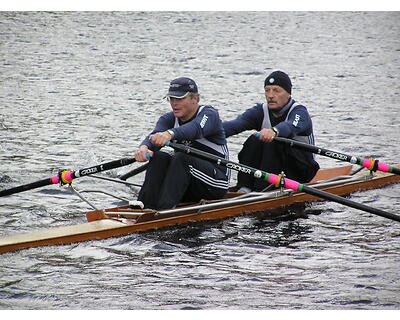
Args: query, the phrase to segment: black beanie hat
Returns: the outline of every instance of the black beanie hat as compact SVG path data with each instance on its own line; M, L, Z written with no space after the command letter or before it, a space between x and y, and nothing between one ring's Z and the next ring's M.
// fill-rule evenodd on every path
M281 71L274 71L266 78L264 83L264 87L268 85L277 85L281 87L286 90L290 95L291 93L292 84L288 75L285 73Z

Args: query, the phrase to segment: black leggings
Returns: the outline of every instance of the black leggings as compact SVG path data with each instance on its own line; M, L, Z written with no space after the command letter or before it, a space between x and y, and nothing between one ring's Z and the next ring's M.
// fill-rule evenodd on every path
M274 141L270 143L264 142L252 135L245 142L242 149L238 155L239 162L248 166L265 171L269 173L279 174L284 172L285 176L293 180L303 183L309 182L315 175L319 168L318 163L313 159L313 155L309 152L301 151L289 146ZM261 191L270 184L267 181L255 178L239 171L238 176L238 187L244 186L256 191Z
M202 199L207 199L209 200L222 198L227 193L227 180L226 169L210 162L181 152L176 152L172 155L161 151L156 151L150 161L147 169L144 183L138 195L138 200L142 201L146 208L151 208L156 210L173 208L181 202L196 202Z

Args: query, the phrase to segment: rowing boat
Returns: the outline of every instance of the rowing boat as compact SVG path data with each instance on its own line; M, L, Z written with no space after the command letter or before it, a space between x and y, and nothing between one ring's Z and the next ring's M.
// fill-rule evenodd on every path
M143 231L162 228L190 222L206 220L216 220L249 213L262 211L273 217L282 214L282 210L278 212L270 209L285 207L297 203L320 200L317 196L307 193L291 190L282 187L271 191L246 193L229 192L224 199L217 201L204 201L200 203L182 205L173 209L157 211L147 209L141 210L129 205L107 209L90 211L86 213L88 223L61 227L21 234L0 238L0 253L10 252L22 249L48 245L58 245L123 235ZM321 170L307 186L336 195L346 195L357 191L378 188L386 185L400 182L400 175L382 172L359 172L351 174L353 165Z

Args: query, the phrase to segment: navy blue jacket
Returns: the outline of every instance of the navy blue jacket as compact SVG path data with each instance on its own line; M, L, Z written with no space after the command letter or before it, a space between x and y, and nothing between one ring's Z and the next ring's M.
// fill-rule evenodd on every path
M238 155L239 162L272 173L279 174L283 171L290 178L302 182L308 182L313 178L319 167L318 163L314 160L314 154L274 142L270 143L265 143L261 141L252 134L243 145L242 149ZM314 143L314 137L311 119L305 106L298 104L294 105L295 101L291 98L287 104L281 110L282 113L277 119L268 108L269 124L267 120L264 126L269 126L276 127L279 131L279 136L291 139L302 140L301 142ZM257 104L250 108L233 120L223 122L223 126L227 137L249 130L261 131L265 116L262 102ZM253 190L261 191L268 185L263 181L238 173L238 185L247 187Z
M195 140L205 138L209 141L218 145L226 146L227 142L221 120L217 109L211 106L205 106L201 111L196 113L194 117L185 123L178 119L179 126L175 127L175 123L176 119L172 111L161 116L157 122L153 131L143 140L142 144L146 145L151 150L156 151L160 149L160 147L153 145L149 139L150 135L158 132L162 132L171 129L174 133L174 141L191 145L196 148L202 149L205 151L215 153L209 148L205 148L200 143L196 143ZM226 156L223 154L217 154L220 156Z
M291 113L287 121L285 121L289 107L280 118L276 118L273 116L271 111L269 110L271 125L279 130L279 136L289 138L298 135L304 135L306 136L311 134L313 129L312 126L312 122L306 107L302 105L297 105ZM250 108L233 120L223 122L223 126L227 137L240 133L247 130L256 130L260 132L264 116L262 103L258 103L251 108ZM295 102L292 98L288 104L290 106Z

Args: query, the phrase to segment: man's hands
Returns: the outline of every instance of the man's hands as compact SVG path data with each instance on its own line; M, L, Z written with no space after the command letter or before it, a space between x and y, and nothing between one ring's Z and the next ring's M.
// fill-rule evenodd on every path
M163 147L166 143L172 139L172 138L171 134L167 131L163 131L165 132L159 132L154 134L150 136L151 143L157 146Z
M150 136L151 143L157 146L163 147L166 143L172 139L172 135L167 131L163 131L165 132L159 132L154 134ZM142 145L136 150L135 155L135 157L136 161L140 162L144 162L149 160L153 155L153 151L151 151L146 145Z
M277 137L277 132L276 132L272 129L265 129L265 128L260 131L255 133L260 140L266 142L272 142L275 137L276 135Z
M147 146L146 145L142 145L136 150L135 155L135 157L136 161L140 162L144 162L149 160L153 155L153 151L149 150Z

